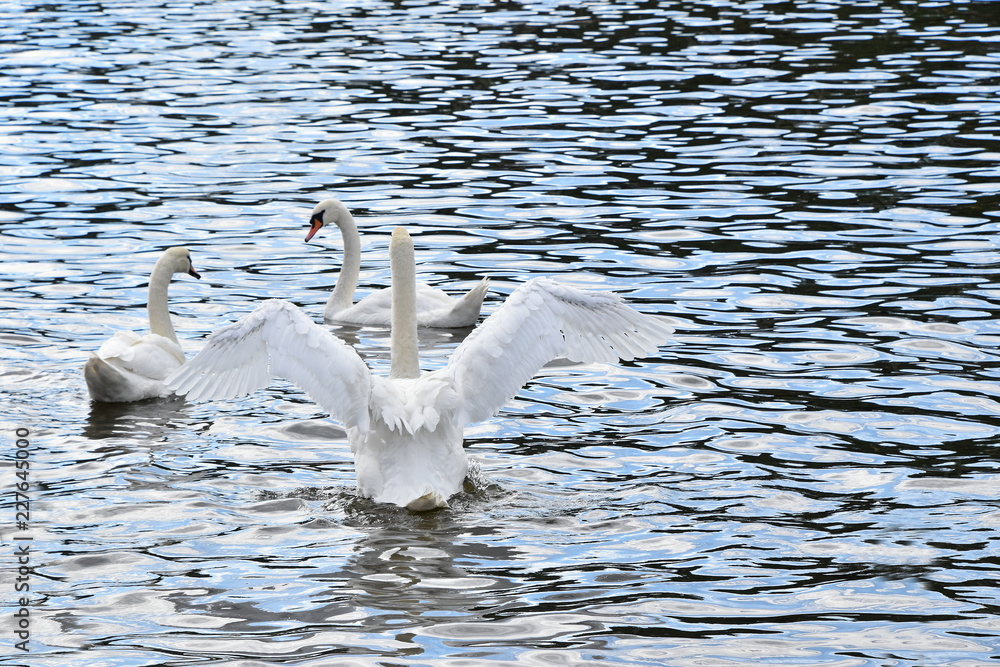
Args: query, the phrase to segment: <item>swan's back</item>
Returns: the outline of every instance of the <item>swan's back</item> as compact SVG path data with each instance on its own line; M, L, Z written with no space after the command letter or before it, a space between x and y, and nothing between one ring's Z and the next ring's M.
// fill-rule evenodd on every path
M90 396L95 400L103 402L128 402L168 396L171 392L163 385L163 380L184 363L184 355L179 345L166 337L155 334L139 335L133 332L119 332L103 344L96 354L91 355L84 367L84 376Z
M397 504L418 512L446 506L448 498L461 490L468 468L468 459L463 448L464 425L458 414L461 410L460 399L447 372L424 373L418 378L392 379L372 377L372 400L373 412L370 430L366 433L350 433L350 440L355 459L358 489L361 494L377 501Z

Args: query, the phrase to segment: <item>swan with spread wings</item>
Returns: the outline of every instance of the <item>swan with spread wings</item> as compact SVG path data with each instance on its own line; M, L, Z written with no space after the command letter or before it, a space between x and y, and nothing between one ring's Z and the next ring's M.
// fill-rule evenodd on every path
M546 278L534 278L513 291L506 301L457 347L445 367L421 374L418 355L413 244L406 230L398 226L393 232L390 248L392 295L391 357L388 378L374 375L356 351L285 300L268 300L244 318L213 333L203 350L168 379L168 385L191 400L240 397L267 385L274 375L292 381L345 426L355 461L358 493L363 496L420 511L447 506L448 499L462 489L469 462L462 445L465 426L493 417L543 365L560 356L579 362L613 362L651 355L673 331L654 316L638 313L615 295L581 291Z

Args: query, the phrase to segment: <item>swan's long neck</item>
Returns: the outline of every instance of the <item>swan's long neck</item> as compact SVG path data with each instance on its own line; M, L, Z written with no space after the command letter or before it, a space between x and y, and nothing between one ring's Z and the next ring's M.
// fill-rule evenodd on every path
M391 320L391 353L390 378L416 378L420 375L418 349L416 307L416 276L414 250L411 239L404 228L398 226L393 232L390 244L390 256L392 291Z
M357 228L352 216L346 213L335 217L335 223L340 230L343 242L344 254L342 265L333 291L329 298L325 307L325 317L330 318L335 314L353 305L353 297L358 283L360 268L360 240Z
M168 257L164 256L156 264L151 274L148 291L147 310L151 332L168 338L178 344L168 308L168 287L174 272Z

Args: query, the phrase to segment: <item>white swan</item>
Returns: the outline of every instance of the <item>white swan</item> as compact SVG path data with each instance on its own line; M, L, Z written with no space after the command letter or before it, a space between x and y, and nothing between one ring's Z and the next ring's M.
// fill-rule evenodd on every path
M391 287L371 293L355 304L353 300L360 272L360 238L354 218L345 206L337 199L328 199L315 206L310 219L310 230L305 238L307 243L323 226L333 223L340 229L344 246L344 258L337 281L324 309L324 321L329 324L349 324L371 326L387 326L391 324ZM416 286L417 325L425 327L456 328L475 326L490 281L484 277L477 285L460 299L455 299L443 292L421 283Z
M128 402L170 395L171 391L164 386L163 380L184 363L185 358L175 334L167 304L168 286L174 273L186 273L196 278L202 277L194 270L188 249L180 247L167 249L155 265L149 280L147 310L151 333L143 335L132 332L119 332L103 344L96 354L92 354L82 369L91 398L101 402Z
M547 362L561 355L580 362L608 362L648 355L667 339L672 330L654 317L636 312L613 294L583 292L544 278L535 278L516 289L508 299L457 347L446 367L421 374L418 363L413 246L406 231L399 227L393 232L390 250L393 291L390 372L388 378L374 376L355 351L288 302L270 299L239 321L215 331L202 351L166 380L168 385L191 400L242 396L268 384L271 376L283 377L297 384L347 428L348 439L355 458L358 491L362 496L420 511L446 506L448 498L461 490L469 465L463 446L464 426L490 418Z

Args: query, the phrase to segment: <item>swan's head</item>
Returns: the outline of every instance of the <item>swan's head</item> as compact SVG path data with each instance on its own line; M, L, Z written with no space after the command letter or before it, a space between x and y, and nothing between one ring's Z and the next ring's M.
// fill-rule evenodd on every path
M163 256L163 260L169 263L172 273L185 273L200 280L201 276L195 269L189 252L186 248L180 247L174 247L167 250Z
M323 201L316 205L310 217L310 229L304 241L309 242L314 235L325 225L332 223L339 227L345 222L352 220L351 214L345 206L339 200L331 198Z
M405 228L401 226L396 226L393 231L390 242L390 248L389 250L391 258L394 254L406 253L413 254L413 243L409 234ZM402 259L407 259L406 255L402 254ZM409 263L413 263L412 258Z

